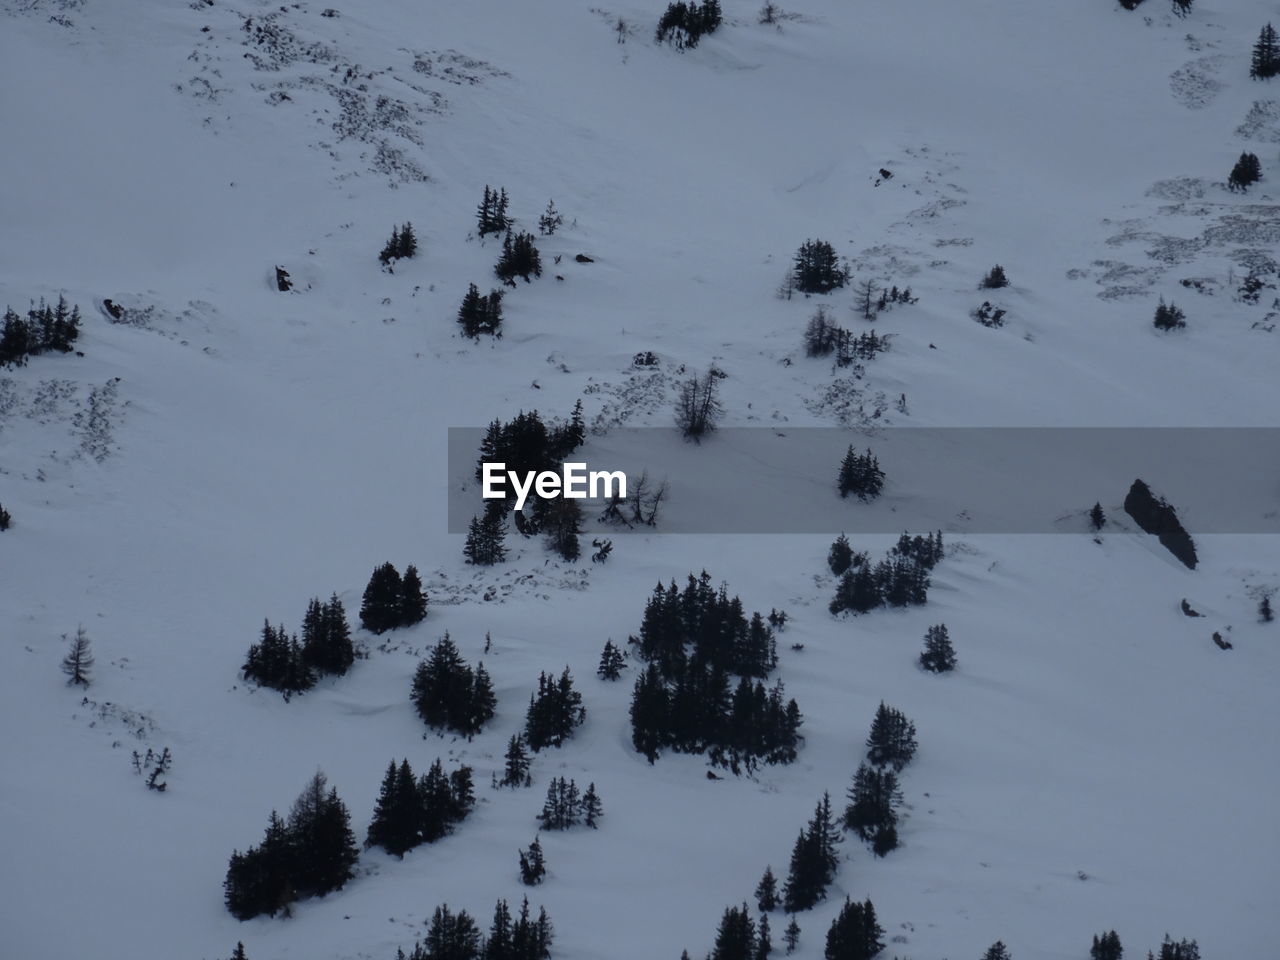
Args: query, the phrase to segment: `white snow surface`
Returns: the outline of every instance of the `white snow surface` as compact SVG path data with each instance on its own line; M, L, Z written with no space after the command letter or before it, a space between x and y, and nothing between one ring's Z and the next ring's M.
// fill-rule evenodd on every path
M880 423L937 426L1280 426L1280 339L1269 289L1255 306L1232 296L1242 278L1280 246L1280 88L1247 79L1249 48L1277 2L1201 0L1184 20L1155 0L1128 14L1114 2L792 0L780 30L756 23L757 4L727 0L725 26L684 54L651 41L661 3L402 2L322 3L0 0L0 299L18 308L63 293L86 311L79 351L0 371L0 501L15 517L0 542L0 948L9 958L223 958L241 939L254 960L383 958L412 945L437 903L467 909L486 927L496 898L545 904L556 926L556 959L703 956L724 906L747 900L766 864L783 877L792 842L825 789L841 804L876 705L883 699L916 721L921 752L904 774L903 847L878 861L851 835L827 902L802 917L798 960L815 959L843 896L872 898L891 941L884 956L970 959L1001 938L1018 960L1084 958L1092 935L1115 927L1133 958L1172 936L1197 938L1206 960L1268 956L1280 897L1279 625L1256 622L1259 592L1280 587L1280 547L1273 536L1205 536L1195 572L1138 534L953 538L926 607L842 619L828 615L827 536L618 536L609 563L565 565L528 540L499 568L470 569L445 527L445 431L534 408L563 417L581 396L592 427L668 425L680 370L720 366L727 424L855 427L880 409ZM652 584L705 568L754 610L787 609L778 674L806 716L798 763L711 782L704 758L666 754L653 767L631 749L627 710L635 662L616 685L594 676L601 645L636 632ZM347 802L361 840L389 759L425 768L437 757L474 766L480 805L450 838L397 859L371 849L346 888L279 918L237 922L221 902L228 855L259 841L270 809L284 810L318 767ZM265 617L296 630L309 597L338 591L353 619L368 572L385 560L422 568L432 606L422 625L361 641L369 656L292 702L244 683L237 672ZM828 238L862 278L911 287L920 303L893 308L874 324L895 339L859 380L803 353L799 336L820 299L857 333L853 291L784 301L776 292L798 243ZM553 197L567 224L539 242L546 273L508 293L503 338L475 344L456 335L455 312L468 283L490 284L498 243L471 236L484 185L505 186L526 229ZM490 631L499 715L474 741L426 734L407 697L418 656L447 630L474 664ZM568 666L584 694L589 718L571 742L536 757L533 790L489 790L540 671ZM543 835L551 876L535 890L519 885L515 850L528 844L549 778L595 782L606 807L600 829ZM927 626L946 622L960 658L954 675L925 675L914 664ZM95 643L95 684L67 688L57 664L79 623ZM422 252L386 274L375 258L392 224L415 225ZM168 746L175 757L165 794L146 790L129 753ZM1227 192L1224 179L1241 150L1258 152L1267 178L1244 195ZM1188 329L1162 336L1150 324L1160 295L1186 309ZM1101 503L1116 515L1125 490L1082 490L1063 513ZM998 330L968 318L985 298L1010 311ZM998 261L1014 286L980 293L977 280ZM95 306L109 296L140 322L112 325ZM641 349L663 358L656 374L630 367ZM289 269L299 289L274 291L273 266ZM832 494L832 535L853 508ZM893 539L867 536L854 545L880 554ZM253 44L246 17L279 42ZM611 25L621 15L635 31L619 44Z

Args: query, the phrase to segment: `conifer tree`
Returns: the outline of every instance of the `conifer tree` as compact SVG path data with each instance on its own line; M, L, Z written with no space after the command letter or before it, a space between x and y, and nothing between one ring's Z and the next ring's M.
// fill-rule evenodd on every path
M535 837L528 849L519 851L519 864L522 883L528 886L534 886L541 883L546 874L545 859L539 839Z
M983 954L982 960L1012 960L1011 955L1003 942L998 940Z
M869 899L860 904L847 899L829 928L824 955L825 960L872 960L884 947L883 937L884 931L877 922L874 907Z
M400 585L398 604L398 626L409 626L419 623L426 617L428 600L423 590L421 578L415 566L411 563L406 569Z
M360 616L363 627L376 635L401 625L402 580L399 573L393 565L388 562L375 569L363 594Z
M868 448L865 454L859 455L851 445L840 465L837 485L842 499L852 493L864 502L876 499L882 493L885 476L879 465L878 460Z
M603 812L602 802L595 788L594 782L591 782L582 797L580 803L581 814L584 824L593 829L598 829L598 820Z
M10 527L12 518L10 513L0 503L0 532L7 530Z
M62 670L68 678L68 685L79 685L86 688L90 686L92 669L94 662L90 641L86 629L81 625L74 636L70 639L64 634L63 639L69 643L69 648L61 663Z
M897 808L901 801L896 773L890 769L881 769L864 763L858 767L848 794L849 801L843 819L845 827L856 832L861 839L874 842L880 849L876 853L881 856L897 846L896 840Z
M513 788L529 785L530 761L525 746L524 737L520 734L513 734L509 741L505 757L504 775L499 784Z
M938 673L954 670L956 663L956 656L945 624L939 624L928 628L924 639L925 647L919 658L921 666L928 671Z
M829 550L827 561L829 568L833 574L840 576L850 569L853 564L854 553L846 536L842 533L832 544Z
M784 942L786 945L786 953L789 954L793 953L799 943L801 930L794 915L792 915L784 934Z
M1280 73L1280 40L1278 40L1276 31L1269 22L1261 30L1258 39L1253 48L1250 69L1250 77L1254 79L1269 79Z
M846 284L849 277L847 269L841 266L834 248L829 242L821 240L806 240L800 247L795 258L792 273L792 278L795 288L804 293L827 293Z
M243 943L242 942L238 942L234 951L229 960L248 960Z
M1090 511L1090 524L1093 530L1098 531L1102 529L1106 522L1106 517L1100 503L1096 502Z
M530 748L536 752L548 746L560 746L573 734L573 730L585 721L586 710L582 703L581 694L576 691L570 671L567 666L558 679L544 673L540 674L537 692L531 695L526 718L525 741Z
M612 681L620 678L622 669L626 667L624 655L621 650L609 638L604 646L597 671L598 675L601 679Z
M541 259L533 235L526 232L512 233L508 230L504 239L501 255L495 267L495 274L505 282L512 283L517 275L530 283L530 276L541 276L542 270Z
M401 239L398 226L393 228L392 233L379 255L380 262L385 266L390 265L392 261L398 257L401 246Z
M1166 330L1178 329L1186 326L1185 315L1182 310L1172 303L1166 305L1164 299L1161 298L1155 312L1153 324L1157 329Z
M1009 283L1003 267L997 264L987 273L980 285L980 289L995 289L1007 287Z
M474 671L462 658L456 646L447 632L416 669L412 689L412 699L419 714L428 726L439 729L449 729L469 737L479 732L494 715L496 702L490 677L481 663Z
M886 706L882 700L878 708L866 743L868 761L877 767L891 766L898 772L911 761L917 748L914 724L900 711Z
M1122 960L1123 950L1118 934L1113 930L1099 935L1094 935L1090 952L1090 960Z
M773 949L770 924L767 914L762 914L759 919L757 939L757 947L753 960L767 960Z
M1228 186L1232 191L1245 192L1249 186L1262 179L1262 171L1260 162L1256 154L1246 152L1241 154L1230 174L1228 180Z
M555 230L563 224L563 216L557 211L553 200L549 200L546 209L539 218L539 232L543 235L552 235L557 231Z
M446 904L435 908L425 939L423 960L480 960L481 933L473 918L464 909L454 915Z
M772 871L771 866L767 866L763 875L755 890L756 902L761 913L768 913L777 909L778 900L776 879Z
M1274 614L1271 601L1269 594L1264 594L1259 603L1258 611L1260 622L1267 623L1274 621Z
M467 563L478 565L492 565L505 561L507 553L505 543L506 528L504 504L496 500L491 502L499 505L499 509L487 509L480 517L473 517L470 523L464 547L464 554Z
M725 910L719 926L710 960L754 960L757 954L758 944L755 924L745 902L739 907L730 907Z
M406 221L400 232L399 241L396 256L405 259L416 256L418 248L418 243L415 231L411 223Z

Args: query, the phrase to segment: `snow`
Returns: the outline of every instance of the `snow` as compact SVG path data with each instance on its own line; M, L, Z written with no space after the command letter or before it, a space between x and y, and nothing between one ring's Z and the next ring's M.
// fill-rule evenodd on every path
M495 570L468 569L446 524L447 430L532 408L564 417L579 396L596 427L668 426L680 370L720 366L729 425L852 427L884 397L884 422L897 426L1277 426L1277 334L1266 329L1272 290L1255 306L1232 299L1251 257L1275 256L1275 91L1247 79L1248 51L1272 4L1200 2L1184 21L1155 0L1128 14L1117 5L794 0L781 31L755 24L756 3L726 2L727 25L685 55L650 42L660 4L415 4L370 0L325 18L318 3L0 0L5 144L0 212L0 299L16 307L63 292L87 312L80 356L44 357L0 375L0 499L15 521L0 537L0 863L0 931L13 957L223 957L242 939L251 958L392 958L442 901L487 921L496 898L520 899L515 850L527 845L550 777L595 781L606 807L600 829L544 835L550 878L528 894L557 924L556 958L645 958L705 953L723 907L747 899L767 863L782 877L793 840L824 789L841 799L880 699L916 721L921 750L904 775L903 847L879 861L851 837L829 900L802 918L801 960L816 958L842 896L871 897L900 957L976 957L997 938L1020 960L1080 958L1093 934L1114 927L1134 957L1171 935L1197 938L1207 960L1266 954L1279 885L1278 626L1256 624L1257 589L1280 587L1275 536L1203 536L1194 573L1140 535L954 537L925 608L834 620L825 548L842 525L834 492L829 536L619 536L608 564L561 565L531 540ZM652 584L705 568L753 609L789 611L779 674L807 717L798 763L710 782L702 758L665 755L652 767L629 747L629 678L608 685L593 675L602 643L635 633ZM224 868L322 767L364 832L388 760L425 768L437 756L474 765L481 805L453 836L398 860L370 850L344 891L296 905L294 918L236 922L221 904ZM351 673L290 701L244 685L237 671L265 616L296 630L309 597L337 591L353 616L370 570L384 561L420 566L433 604L423 625L373 639ZM799 337L818 300L775 296L798 243L828 238L864 278L910 286L921 302L889 311L874 326L896 337L840 406L829 387L849 374L804 357ZM477 344L457 338L453 318L468 282L489 283L498 243L468 238L484 185L505 186L526 228L553 197L567 225L540 243L546 274L508 293L503 339ZM499 715L473 742L424 735L407 697L416 658L447 629L473 664L489 631ZM488 790L539 672L569 665L587 702L588 721L569 744L536 758L533 790ZM262 70L246 59L241 17L274 15L296 40ZM95 644L96 682L86 693L64 686L61 637L83 623ZM926 627L947 623L960 669L940 678L914 666ZM422 254L386 275L375 258L394 223L416 227ZM129 753L168 746L175 758L166 793L147 791ZM1221 185L1244 149L1260 154L1267 179L1242 196ZM1158 295L1186 309L1188 329L1160 336L1149 323ZM1080 489L1062 511L1119 503L1124 489ZM967 316L985 298L1010 310L1006 326L988 330ZM828 298L838 321L861 332L848 289ZM94 308L109 296L143 323L111 324ZM998 261L1014 286L980 293L977 280ZM663 359L655 379L631 369L632 354L651 349ZM272 289L276 264L299 282L295 295ZM1182 277L1215 277L1212 295L1180 286ZM879 555L893 538L865 535L853 544ZM637 27L625 45L610 30L619 14Z

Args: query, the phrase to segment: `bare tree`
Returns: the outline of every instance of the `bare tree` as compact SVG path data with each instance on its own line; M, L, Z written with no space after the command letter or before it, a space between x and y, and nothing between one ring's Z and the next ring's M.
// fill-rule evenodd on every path
M73 639L64 634L63 639L68 640L71 646L69 651L62 661L62 670L68 677L68 685L81 685L87 688L91 681L90 674L94 661L86 629L80 625Z
M715 429L722 411L718 396L717 376L713 370L704 375L696 375L683 383L676 407L676 421L685 437L697 441Z
M856 305L863 318L869 321L875 319L877 308L877 296L879 289L873 280L868 279L858 284Z

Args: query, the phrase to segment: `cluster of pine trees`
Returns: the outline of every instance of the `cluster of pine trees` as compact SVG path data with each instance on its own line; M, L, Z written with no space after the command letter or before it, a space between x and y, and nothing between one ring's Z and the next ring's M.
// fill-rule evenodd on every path
M537 817L545 830L566 830L581 823L593 829L597 828L599 818L603 812L602 802L592 782L584 793L580 793L574 781L561 777L553 779L549 785L544 805Z
M363 594L360 615L362 626L373 633L380 634L388 630L419 623L425 618L428 604L419 573L414 565L407 565L403 578L394 565L388 562L375 569Z
M794 259L791 280L794 288L805 294L826 293L843 286L848 282L850 275L847 266L842 265L832 244L828 241L810 239L801 244Z
M487 462L500 462L506 465L505 469L523 475L545 471L558 471L564 459L586 442L586 430L581 401L577 401L568 423L547 425L537 410L527 412L521 411L508 423L496 418L490 423L483 438L474 478L481 481L483 464ZM536 504L540 498L530 496L530 500Z
M1250 76L1254 79L1269 79L1280 74L1280 40L1278 40L1276 31L1269 22L1261 30L1252 52L1250 68Z
M507 504L502 501L492 500L487 503L484 513L471 519L464 545L464 557L468 564L487 566L497 564L506 560L507 550L505 541Z
M380 846L389 853L401 857L408 851L422 844L433 843L445 836L469 814L475 802L471 767L462 766L446 774L439 758L434 762L427 773L416 779L407 758L398 765L392 760L385 774L367 835L365 847Z
M783 888L783 907L790 914L810 909L825 898L827 888L835 877L839 859L837 849L843 838L834 817L829 795L825 793L816 808L813 816L797 838L791 855L788 877Z
M229 911L241 921L263 914L287 913L291 903L300 898L324 895L343 886L352 876L358 853L348 811L334 789L328 787L324 773L317 772L294 804L286 822L273 810L262 844L242 853L233 851L224 883L225 902Z
M851 444L840 465L837 478L837 487L842 498L847 498L851 493L864 503L879 498L883 490L885 475L872 451L868 448L864 454L858 454Z
M821 304L809 321L804 334L805 354L810 357L824 357L834 354L837 364L843 367L852 365L858 360L868 360L889 349L890 337L878 335L874 329L854 337L850 331L831 320L829 309ZM899 295L895 286L894 294Z
M1262 179L1262 170L1260 161L1256 154L1244 152L1236 162L1228 178L1228 188L1234 192L1246 192L1248 187Z
M483 334L501 338L503 290L491 289L489 294L481 295L476 284L472 282L459 308L457 320L465 337L477 339Z
M1009 281L1002 265L996 264L984 277L980 284L980 289L997 289L1009 286Z
M1166 304L1162 296L1159 301L1154 314L1153 325L1159 330L1169 330L1182 328L1186 326L1185 313L1173 303Z
M869 898L861 903L855 902L847 898L828 930L824 954L825 960L871 960L884 949L883 930L878 923L874 907Z
M900 607L925 604L930 583L929 572L943 556L942 534L938 532L924 537L902 534L897 545L873 568L866 553L854 553L842 534L833 545L827 561L833 571L842 566L841 578L828 608L834 615L846 611L864 613L882 606Z
M265 620L259 642L250 646L242 671L247 680L284 692L286 699L292 694L310 689L321 674L344 675L354 662L355 652L342 602L334 593L326 604L315 598L310 601L303 622L301 643L296 635L288 635L283 625L274 628Z
M703 0L699 3L693 1L677 0L668 5L657 25L655 37L658 43L668 42L680 50L696 47L701 37L714 32L722 23L722 12L719 0Z
M897 811L902 799L897 776L914 756L917 746L914 725L902 712L880 703L866 742L866 759L859 765L847 795L849 801L844 814L844 826L872 845L873 854L883 856L899 845Z
M498 900L488 935L483 935L475 920L464 910L454 914L446 904L436 907L425 940L416 944L409 955L398 949L396 960L548 960L554 937L553 925L543 907L535 918L525 897L518 915L513 917L506 900Z
M81 317L78 305L69 308L65 297L60 296L56 305L51 307L42 298L37 306L33 304L24 318L11 308L6 309L0 329L0 367L24 366L28 357L55 351L65 353L70 352L79 335Z
M442 730L452 730L469 738L480 731L495 714L496 699L489 675L482 662L473 670L463 659L456 645L447 633L434 646L426 659L420 662L414 674L411 697L419 715L429 727Z
M505 188L494 190L486 184L482 201L477 211L477 224L478 234L482 238L491 233L497 234L506 233L512 225L512 221L508 214L509 199Z
M570 671L567 666L558 678L542 672L539 677L537 691L530 696L530 702L526 715L524 743L535 752L551 746L558 747L571 737L576 727L585 722L586 710L580 693L575 689Z
M748 620L739 597L729 597L726 587L714 588L705 570L699 578L690 574L683 592L673 581L666 589L659 583L646 605L639 637L630 638L649 667L636 679L630 712L633 745L653 763L663 748L692 753L708 752L713 762L739 772L741 763L753 770L758 762L783 763L794 761L799 742L800 712L795 700L785 701L781 681L769 690L755 678L766 678L778 662L773 631L758 612ZM740 677L736 689L731 686L732 675Z
M407 259L416 256L418 248L418 241L411 223L407 222L402 226L394 226L391 235L379 255L379 260L384 266L388 266L398 259Z
M505 234L501 253L495 267L495 274L508 285L514 286L514 278L518 276L530 283L531 276L540 277L542 273L541 257L532 234L524 231L513 233L509 230Z

